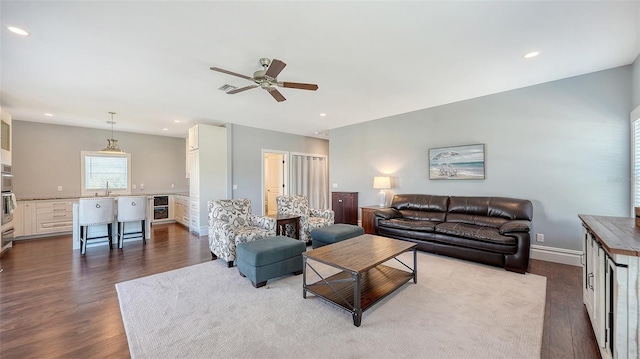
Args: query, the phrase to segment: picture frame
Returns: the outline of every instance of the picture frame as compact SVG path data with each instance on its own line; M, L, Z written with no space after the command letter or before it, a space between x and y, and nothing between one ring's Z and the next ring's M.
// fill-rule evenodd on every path
M429 180L485 180L485 148L484 144L472 144L467 145L433 148L428 149L429 161Z

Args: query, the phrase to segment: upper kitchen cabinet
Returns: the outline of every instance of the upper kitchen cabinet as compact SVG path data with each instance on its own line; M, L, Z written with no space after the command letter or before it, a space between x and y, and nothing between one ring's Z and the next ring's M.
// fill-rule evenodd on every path
M199 148L199 126L204 126L202 125L197 125L189 129L188 146L189 150L195 150Z
M11 125L12 120L12 116L8 113L0 108L0 163L7 165L11 165L12 133Z

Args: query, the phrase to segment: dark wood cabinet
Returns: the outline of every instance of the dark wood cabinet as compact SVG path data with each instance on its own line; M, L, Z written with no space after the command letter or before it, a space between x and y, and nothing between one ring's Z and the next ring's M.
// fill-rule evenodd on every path
M377 205L373 206L365 206L361 207L361 216L362 226L366 234L375 234L375 211L379 209L384 208Z
M358 192L332 192L332 208L335 213L335 224L340 223L356 225L358 224Z

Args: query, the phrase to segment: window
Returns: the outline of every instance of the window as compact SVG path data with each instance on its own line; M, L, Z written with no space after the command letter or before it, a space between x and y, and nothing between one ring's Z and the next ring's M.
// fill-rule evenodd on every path
M130 158L130 154L106 154L98 152L81 151L81 188L82 196L86 196L103 195L107 194L107 186L110 194L131 194Z

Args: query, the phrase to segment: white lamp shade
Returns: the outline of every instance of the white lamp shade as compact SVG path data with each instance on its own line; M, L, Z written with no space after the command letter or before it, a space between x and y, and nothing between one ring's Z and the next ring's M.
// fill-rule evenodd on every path
M373 188L376 189L389 189L390 187L390 177L382 176L376 176L374 177Z

